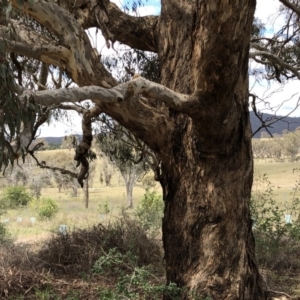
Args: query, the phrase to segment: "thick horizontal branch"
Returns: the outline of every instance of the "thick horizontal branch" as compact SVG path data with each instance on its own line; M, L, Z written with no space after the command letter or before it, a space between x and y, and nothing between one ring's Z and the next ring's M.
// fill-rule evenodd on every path
M187 102L189 98L189 95L181 94L173 91L164 86L150 81L138 75L134 75L136 76L130 81L115 87L114 89L120 91L120 93L123 93L125 98L131 97L133 96L140 95L162 101L170 108L180 111L183 104Z
M158 100L162 101L169 107L179 111L184 103L186 103L189 99L188 95L177 93L169 89L164 86L150 81L140 76L135 75L134 79L110 89L107 89L96 86L90 86L75 88L69 88L53 90L45 90L33 92L33 91L24 89L19 98L24 101L27 98L33 98L36 104L47 106L56 105L68 102L80 102L84 100L91 100L97 104L105 103L109 104L126 100L131 101L136 96L141 95Z
M40 44L40 41L37 41L37 43L27 43L17 42L6 40L0 37L0 41L5 42L6 45L5 50L7 52L12 52L31 58L45 62L45 63L54 65L60 67L65 67L68 60L68 56L69 50L66 48L59 46Z
M100 111L106 113L135 134L139 138L143 140L153 149L162 149L168 145L174 125L172 122L167 122L167 117L166 112L160 111L148 104L146 99L143 100L138 96L143 95L161 101L174 110L181 111L182 107L190 100L189 96L174 92L164 86L147 80L139 76L135 76L132 80L109 89L102 88L97 86L91 86L76 88L69 88L54 90L46 90L34 92L24 90L20 97L25 103L25 97L33 99L37 104L45 106L57 105L69 102L78 102L90 99L100 108ZM155 135L149 134L155 132ZM156 131L159 127L159 132Z
M38 91L34 92L29 90L25 90L19 98L24 101L26 97L27 99L31 98L34 99L35 103L44 106L58 105L59 104L69 102L75 103L90 99L95 101L93 102L110 103L119 102L123 100L123 95L112 89L107 89L96 86L86 86L88 87L72 88L66 89L48 90Z
M83 8L79 7L71 8L70 10L80 22L85 29L96 27L101 30L106 40L113 42L118 41L133 48L139 49L145 51L157 52L157 25L159 17L155 16L136 17L128 15L118 8L115 4L108 1L100 0L90 0L85 4Z
M109 30L113 36L113 40L116 40L133 48L139 49L145 51L150 51L157 52L157 47L156 28L158 20L157 16L136 17L130 16L121 11L115 4L109 2L108 9L108 21L104 26L104 22L98 23L102 28L99 29L103 30L104 28L102 27L106 26L106 30ZM95 13L99 12L99 16L96 15L97 20L101 20L100 10L96 10Z
M291 71L299 80L300 78L300 73L297 68L295 68L291 65L287 63L286 63L277 56L267 51L253 51L249 53L249 57L251 58L255 58L258 56L267 58L271 64L274 63L280 66L285 69Z
M76 83L81 86L86 85L93 84L106 87L113 87L116 83L109 72L104 67L100 61L98 54L93 49L86 33L78 21L66 10L58 5L53 1L35 0L28 2L24 2L20 5L18 0L8 0L17 9L22 11L48 29L51 33L57 37L56 44L58 49L62 49L67 48L69 51L67 61L64 61L65 65L64 66L65 69ZM56 54L58 59L65 59L59 51Z

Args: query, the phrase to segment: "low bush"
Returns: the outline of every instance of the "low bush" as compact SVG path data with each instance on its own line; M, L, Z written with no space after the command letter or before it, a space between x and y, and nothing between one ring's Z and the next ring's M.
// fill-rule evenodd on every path
M7 229L4 223L2 222L0 222L0 245L2 244L9 239L9 234ZM3 206L0 201L0 218L4 213L5 215L5 210Z
M273 270L281 270L300 269L300 220L299 216L300 208L300 202L298 197L298 193L300 189L300 182L296 182L289 204L285 203L279 203L274 200L274 188L265 174L257 178L255 185L258 188L252 192L251 211L253 222L254 235L256 243L256 255L259 265ZM291 217L291 220L286 220L285 217Z
M161 299L163 294L167 295L173 299L180 299L179 297L182 290L173 284L167 286L154 275L155 272L151 266L145 266L139 267L137 261L138 261L137 257L130 252L120 253L118 249L109 249L109 252L99 258L95 263L92 269L93 273L95 273L107 276L114 269L116 274L115 277L117 278L115 286L111 288L100 289L99 293L100 299L112 300L133 299Z
M135 214L141 225L145 231L149 234L154 236L158 234L161 230L164 204L162 196L155 191L151 191L147 189L138 206Z
M106 200L105 203L100 203L98 207L98 211L100 214L107 215L110 213L109 202L110 201Z
M40 259L47 262L48 267L55 273L73 274L84 273L88 273L100 257L107 254L112 249L117 249L121 254L130 253L137 258L137 265L141 266L161 262L161 252L160 247L157 241L148 237L143 229L138 225L136 221L125 215L121 218L106 226L99 224L91 228L85 229L75 229L66 233L65 235L56 235L47 242L39 254Z
M32 199L32 198L24 186L12 186L4 189L4 190L0 197L0 204L3 208L8 209L13 209L27 206Z
M31 252L30 246L20 244L0 245L0 299L18 299L19 295L26 295L23 299L46 299L126 299L126 288L131 295L138 295L130 299L157 299L157 297L144 297L145 294L150 295L150 291L170 292L176 288L171 285L168 289L164 287L165 277L160 245L157 240L149 238L141 227L137 224L136 220L131 219L127 214L107 226L100 225L85 229L73 229L64 235L58 234L53 235L49 240L45 241L39 251ZM116 296L116 289L124 296Z
M31 203L31 207L35 210L38 216L38 219L43 220L49 220L53 218L57 213L59 210L59 208L57 202L53 199L49 197L41 197L43 198L33 200Z

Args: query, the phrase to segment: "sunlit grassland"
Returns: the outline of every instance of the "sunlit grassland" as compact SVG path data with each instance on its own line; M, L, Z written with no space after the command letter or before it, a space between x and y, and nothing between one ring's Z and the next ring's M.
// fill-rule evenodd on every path
M42 189L42 196L46 197L50 197L56 200L59 206L59 212L51 221L40 221L36 219L35 223L31 222L30 218L36 217L36 213L32 207L13 210L8 210L6 214L1 217L1 220L7 223L8 228L12 235L21 241L33 241L48 236L53 230L57 232L60 225L65 224L70 229L74 227L85 228L103 222L110 222L119 215L120 210L126 207L126 192L123 180L119 186L118 183L119 175L115 169L110 186L105 186L100 184L100 174L102 166L102 159L96 159L96 171L93 177L93 185L89 190L89 206L86 210L85 205L84 191L80 189L77 197L72 197L72 193L71 189L63 190L60 194L56 186ZM266 174L274 187L274 198L279 204L290 203L292 198L291 194L300 175L300 170L292 170L300 167L300 163L296 162L275 162L272 159L254 160L255 179L260 175ZM43 151L38 154L40 160L46 160L52 156L56 156L63 152L73 155L72 150L51 150ZM137 182L133 194L133 202L136 208L145 191L141 182ZM98 207L108 205L109 213L105 215ZM0 194L3 187L4 181L2 177L0 180ZM33 170L38 174L44 171L37 168ZM157 183L157 191L162 191ZM133 214L134 209L128 211Z
M100 180L100 174L102 166L102 159L96 159L96 171L93 177L93 186L89 188L89 203L88 208L85 208L85 199L83 190L79 188L77 197L72 197L72 189L62 190L60 194L55 184L51 187L42 189L42 197L50 197L56 200L59 206L59 212L51 221L39 221L36 217L36 213L32 207L8 210L6 214L1 217L1 222L6 222L9 230L13 237L20 241L33 241L47 236L58 229L61 224L65 224L70 229L76 227L84 228L98 224L100 222L111 222L114 218L118 217L119 213L122 208L126 208L126 190L122 178L120 186L118 184L119 174L115 169L110 186L101 185ZM141 198L145 192L141 182L136 183L133 193L133 203L136 208ZM38 156L40 160L45 160L53 155L58 155L62 152L73 154L73 152L68 150L51 150L39 152ZM0 180L0 194L4 187L5 179ZM103 205L107 205L109 213L103 214ZM43 172L39 167L34 170L37 174ZM34 224L31 218L36 218ZM131 208L130 213L135 211ZM98 207L102 205L102 210Z
M259 160L255 160L254 167L254 179L261 175L266 174L271 183L274 188L274 199L278 201L278 203L283 203L287 202L288 204L291 202L294 190L296 183L300 178L300 162L275 162L270 159L261 159ZM254 181L254 189L255 187L255 179ZM300 196L299 194L295 196Z

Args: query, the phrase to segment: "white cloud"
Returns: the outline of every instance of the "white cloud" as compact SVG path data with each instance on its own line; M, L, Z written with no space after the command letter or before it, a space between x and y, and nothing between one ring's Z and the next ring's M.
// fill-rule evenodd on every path
M260 101L257 98L257 108L263 112L268 113L279 115L286 115L290 113L297 105L298 100L300 95L299 88L299 80L293 80L285 84L275 83L270 85L265 81L255 84L254 88L249 91L255 94L264 101ZM297 110L289 116L299 116L299 111ZM253 86L254 82L253 78L250 78L250 87Z
M278 0L258 0L257 3L256 7L255 16L256 17L264 21L271 20L273 17L278 11L280 4Z
M49 124L45 124L40 127L40 131L38 132L40 137L48 137L50 136L55 137L71 135L78 134L82 134L81 122L82 120L80 116L77 113L73 112L68 112L68 120L63 119L63 120L58 121L54 121Z

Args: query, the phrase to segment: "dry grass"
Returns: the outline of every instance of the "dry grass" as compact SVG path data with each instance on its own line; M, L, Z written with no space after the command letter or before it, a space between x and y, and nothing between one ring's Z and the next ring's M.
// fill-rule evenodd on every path
M1 217L2 222L9 220L7 226L9 231L15 238L24 242L27 240L37 240L52 232L56 232L61 224L65 224L69 228L77 227L78 228L86 228L92 226L100 221L105 223L110 221L116 216L118 216L122 208L126 206L126 202L124 199L123 195L125 187L121 186L119 187L102 187L90 190L90 196L89 207L87 210L85 207L82 191L78 197L70 197L69 191L62 193L58 193L57 189L53 188L47 188L42 191L42 196L49 196L57 201L59 208L59 212L54 218L49 221L40 221L36 219L35 223L30 222L30 218L37 217L36 212L30 208L23 208L12 210L8 210L6 214ZM136 207L145 191L141 186L136 186L134 191L133 202ZM106 203L107 201L110 211L108 215L101 215L99 211L99 205ZM21 217L23 221L19 221Z
M254 163L254 175L255 177L260 175L267 174L268 177L272 184L275 188L274 193L274 199L278 201L281 204L286 202L290 204L291 198L291 194L296 183L296 181L300 179L300 162L275 162L271 159L257 159ZM299 168L299 170L292 171L296 168Z
M44 188L41 195L45 197L50 197L57 201L59 208L58 214L50 221L37 221L33 224L29 219L36 216L36 212L30 208L8 210L6 214L1 217L0 221L7 222L8 229L15 239L23 242L30 241L37 241L46 237L52 232L56 232L61 224L64 224L71 228L75 227L80 228L87 228L100 222L107 222L119 214L122 208L127 206L126 199L126 190L124 184L118 185L119 174L116 170L113 174L110 186L104 186L100 184L100 173L102 166L102 160L98 158L96 169L94 176L93 186L89 190L89 208L85 209L85 202L83 189L78 189L78 197L72 197L72 189L63 190L60 194L57 187ZM72 150L66 150L61 149L57 150L48 150L40 152L39 156L41 160L47 160L49 157L57 155L61 152L67 153L71 155L73 154ZM136 183L133 193L133 202L136 207L145 191L140 181ZM110 211L108 215L100 217L99 206L107 203ZM0 181L0 192L6 183L3 177ZM42 170L37 168L33 170L37 174Z
M84 209L84 196L81 190L78 197L71 197L71 190L66 190L61 193L55 188L47 188L42 191L42 196L49 196L57 200L60 210L57 216L51 221L38 221L34 224L30 223L30 218L35 216L33 211L29 209L21 209L8 211L1 219L10 219L8 226L9 231L16 237L17 243L4 246L0 250L0 290L2 299L47 299L35 296L38 290L48 291L50 299L56 299L51 293L58 295L63 299L98 299L99 288L114 286L114 275L102 276L90 273L91 267L99 256L108 251L111 247L116 248L123 252L130 247L135 250L140 260L139 264L150 263L162 266L160 261L152 261L153 248L158 250L155 260L160 256L158 247L148 243L146 235L138 236L139 244L133 244L130 238L140 234L140 230L128 234L128 224L119 229L118 234L112 234L107 228L113 224L118 224L114 220L126 203L124 185L118 186L118 173L113 174L112 185L108 187L101 186L99 181L101 162L98 162L97 171L95 175L94 186L90 191L89 209ZM255 160L255 175L266 173L274 186L281 187L275 191L275 198L280 203L288 201L296 180L299 179L300 171L293 171L294 168L300 168L300 164L287 162L279 163L262 160ZM277 267L270 270L263 270L264 276L270 289L284 291L295 296L300 296L299 256L288 257L292 264L281 266L288 260L282 259ZM137 205L144 192L143 187L138 183L134 190L134 204ZM98 206L108 201L110 212L107 216L99 216ZM60 224L66 224L69 230L73 229L65 236L53 235L53 232L57 232ZM56 151L45 151L42 155L57 155ZM22 298L14 298L13 295L23 295ZM100 220L106 226L98 225ZM22 217L22 221L18 222L18 217Z
M44 243L39 250L33 249L27 245L17 245L10 242L0 247L0 299L98 299L99 289L107 287L112 287L115 283L116 277L115 273L121 270L113 270L105 275L93 274L91 270L96 260L108 253L110 249L115 249L122 254L130 252L137 257L137 266L151 265L156 267L161 274L159 279L163 280L161 249L157 241L148 238L145 233L134 221L125 216L120 220L107 226L99 224L88 229L75 230L63 235L54 235ZM37 297L38 292L49 295L49 298L41 298ZM51 297L51 293L56 296Z

